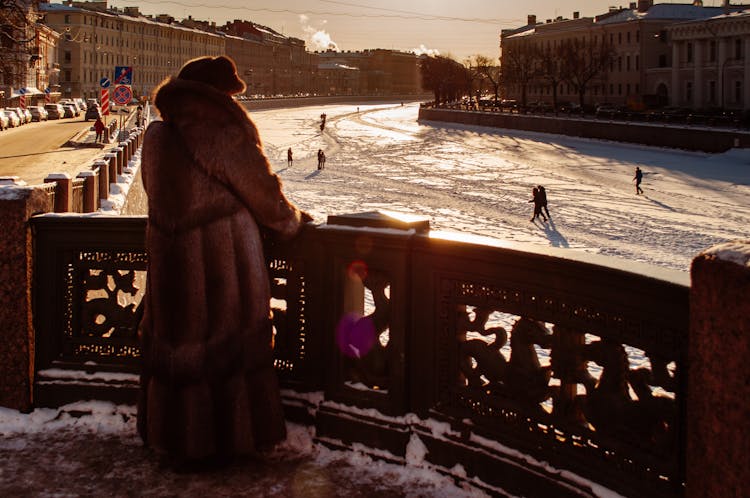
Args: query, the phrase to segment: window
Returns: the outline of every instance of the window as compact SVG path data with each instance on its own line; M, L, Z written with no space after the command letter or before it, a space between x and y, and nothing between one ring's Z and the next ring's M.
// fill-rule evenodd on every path
M68 14L67 13L64 17L64 23L66 24L70 24L70 15Z
M689 64L693 62L693 46L691 42L686 43L686 60Z
M64 81L69 82L71 81L71 72L70 70L66 70L65 72L64 70Z
M64 54L63 59L64 63L71 63L71 52L67 50L63 52L65 53Z
M626 70L628 70L628 72L631 68L631 62L630 55L626 56Z
M639 56L637 53L635 56L635 69L638 70L639 70ZM665 58L666 60L666 57Z
M693 82L690 81L686 82L686 101L691 102L693 97L692 96L692 83Z
M626 95L629 95L630 93L630 84L626 84Z
M716 81L711 80L713 81L709 81L709 102L714 103L715 103L716 99Z
M618 44L622 44L622 33L618 33Z
M735 51L735 59L742 59L742 39L738 38L737 37L734 44L735 48L734 53Z
M622 71L622 56L618 57L618 71Z
M711 62L715 62L716 60L716 42L712 39L709 44L709 61Z
M736 103L742 103L742 81L738 80L736 80L734 86L734 99Z
M618 84L618 95L622 95L622 84Z
M637 82L635 85L635 93L638 94L639 94L639 85Z
M631 32L627 32L626 37L627 44L628 43L632 42L631 41Z
M614 85L611 83L610 82L609 89L609 93L610 95L614 94Z
M636 30L635 35L636 33L636 42L639 42L640 40L640 34L639 30Z
M658 67L662 68L667 67L667 58L666 54L660 54L658 60Z

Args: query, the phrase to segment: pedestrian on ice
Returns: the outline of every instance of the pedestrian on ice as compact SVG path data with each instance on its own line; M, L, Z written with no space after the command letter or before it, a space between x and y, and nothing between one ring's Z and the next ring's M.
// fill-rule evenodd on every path
M318 170L324 169L325 165L326 158L325 153L321 150L323 149L319 149L317 154L318 160Z
M532 191L532 199L527 202L533 202L534 207L533 214L530 221L534 221L537 217L541 217L546 223L547 219L542 212L542 207L538 188L533 186Z
M103 142L103 133L106 127L100 115L96 120L94 124L95 138L95 142Z
M289 147L287 153L288 167L292 167L293 163L293 153L291 147Z
M142 153L142 180L148 196L148 220L146 242L148 262L144 315L140 327L142 359L137 425L142 440L169 464L184 469L227 463L235 456L255 455L287 437L274 361L269 280L260 231L291 239L310 218L285 198L279 177L272 172L256 128L246 112L231 96L245 90L245 83L237 76L235 63L225 56L197 58L187 62L175 77L164 80L156 90L154 104L162 119L147 128Z
M640 187L641 181L642 183L643 174L642 170L638 167L636 167L635 174L634 178L633 179L635 182L636 190L636 194L642 194L643 192L642 188Z
M540 213L542 209L546 214L547 218L551 218L548 209L547 204L548 206L546 191L545 187L541 185L537 186L540 204L541 208Z

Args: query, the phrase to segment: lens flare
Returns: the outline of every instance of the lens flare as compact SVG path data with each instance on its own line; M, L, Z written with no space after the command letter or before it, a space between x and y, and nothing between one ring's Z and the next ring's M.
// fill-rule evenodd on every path
M363 261L359 260L355 260L350 263L347 268L347 273L350 278L357 278L362 281L366 279L368 275L368 268L367 264Z
M337 340L337 344L342 354L354 358L360 358L365 356L371 349L375 343L376 339L375 326L370 317L363 317L357 313L352 312L344 315L338 323L336 336Z

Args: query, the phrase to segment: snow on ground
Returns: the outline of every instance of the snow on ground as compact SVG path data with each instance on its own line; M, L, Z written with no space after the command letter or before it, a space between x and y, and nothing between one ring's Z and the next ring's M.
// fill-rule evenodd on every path
M317 222L324 222L327 215L385 209L429 215L432 228L486 236L513 241L580 250L687 271L694 255L718 243L747 237L750 220L750 150L733 150L723 154L709 154L526 132L439 123L417 123L418 104L397 105L359 105L342 105L251 112L267 151L292 200L315 216ZM540 184L546 186L552 219L549 223L531 222L531 187ZM636 165L644 171L644 195L636 196L633 178ZM324 171L316 170L315 152L323 147L328 157ZM286 167L286 148L295 150L294 167ZM322 135L317 126L321 112L327 114L327 126Z

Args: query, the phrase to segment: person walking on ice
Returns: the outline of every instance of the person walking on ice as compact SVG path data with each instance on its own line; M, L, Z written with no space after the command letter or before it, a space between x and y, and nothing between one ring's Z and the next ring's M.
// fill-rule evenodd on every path
M325 153L321 150L323 149L319 149L317 153L318 161L318 170L322 170L325 166L325 162L326 160Z
M287 153L288 167L292 167L293 163L293 153L291 147L289 147Z
M548 204L547 199L546 191L544 186L538 185L537 187L538 191L538 195L540 206L540 214L543 210L546 214L547 218L552 218L550 217L547 205Z
M534 206L533 214L530 220L533 222L537 217L541 217L545 223L548 220L542 212L542 208L541 201L539 193L539 189L537 187L533 187L532 192L532 199L527 202L533 202Z
M633 177L634 182L635 180L636 191L636 195L641 194L643 194L643 190L640 186L641 182L642 182L643 174L642 170L638 167L636 167L634 179Z

